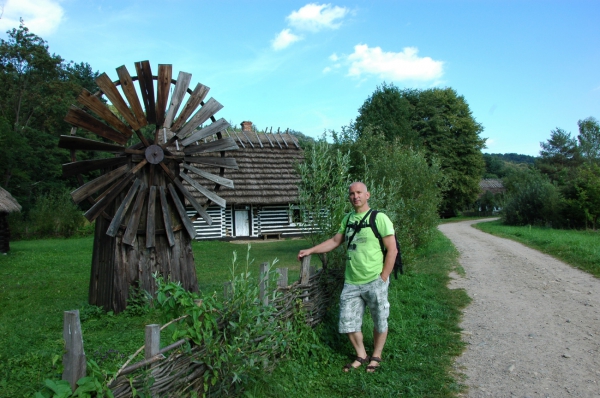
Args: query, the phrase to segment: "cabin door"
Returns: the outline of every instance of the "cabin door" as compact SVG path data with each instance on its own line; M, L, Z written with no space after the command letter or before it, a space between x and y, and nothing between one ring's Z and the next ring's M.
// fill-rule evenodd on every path
M247 210L235 210L235 237L244 236L250 236L249 213Z

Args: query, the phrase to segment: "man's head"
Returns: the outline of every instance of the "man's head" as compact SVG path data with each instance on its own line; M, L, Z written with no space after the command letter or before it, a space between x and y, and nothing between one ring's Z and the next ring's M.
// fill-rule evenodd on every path
M361 213L369 209L368 202L370 195L365 184L361 182L355 182L350 185L349 190L349 200L352 205L357 213Z

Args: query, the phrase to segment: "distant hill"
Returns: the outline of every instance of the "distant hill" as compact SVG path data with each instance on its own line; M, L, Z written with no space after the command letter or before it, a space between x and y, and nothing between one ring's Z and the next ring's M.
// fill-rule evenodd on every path
M498 158L504 161L514 163L521 164L523 163L533 165L535 161L536 157L535 156L525 155L514 153L508 153L502 154L498 153L488 154L489 155Z

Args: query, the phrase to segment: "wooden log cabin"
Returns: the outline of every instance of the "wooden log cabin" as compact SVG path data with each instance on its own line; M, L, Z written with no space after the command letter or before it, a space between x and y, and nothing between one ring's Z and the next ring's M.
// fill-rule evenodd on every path
M243 122L241 131L228 131L224 133L235 140L240 149L226 153L226 157L233 157L237 161L238 169L226 169L224 177L233 181L233 188L221 186L216 194L226 200L225 208L212 204L206 209L214 223L210 226L190 208L188 213L193 220L197 232L196 239L202 240L209 239L231 240L240 239L277 239L303 235L299 224L300 212L297 206L298 200L298 183L301 179L295 170L295 164L304 160L304 154L294 135L278 132L258 132L252 129L252 122ZM189 174L201 185L210 188L210 182L195 174ZM202 205L206 204L206 198L196 193L196 198ZM219 175L218 169L208 171Z
M0 253L6 254L10 248L9 241L10 243L10 231L8 221L8 215L9 213L21 211L21 207L19 204L10 193L1 187L0 188Z

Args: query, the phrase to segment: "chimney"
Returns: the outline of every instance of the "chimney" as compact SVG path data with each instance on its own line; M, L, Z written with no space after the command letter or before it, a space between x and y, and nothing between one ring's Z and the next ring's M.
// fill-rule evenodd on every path
M252 122L250 121L244 121L241 123L242 129L242 131L247 132L251 132L252 130Z

